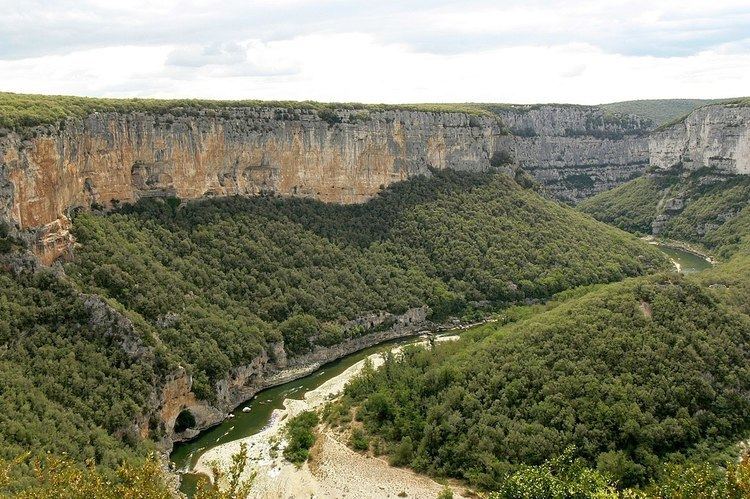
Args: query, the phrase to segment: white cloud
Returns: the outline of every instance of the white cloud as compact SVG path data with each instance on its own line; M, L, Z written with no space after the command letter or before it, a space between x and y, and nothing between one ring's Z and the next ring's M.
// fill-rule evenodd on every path
M473 101L496 102L566 102L593 103L634 98L675 97L721 97L748 94L750 79L750 10L745 0L681 1L612 0L607 2L550 0L493 2L473 0L467 2L414 0L404 3L327 0L293 0L252 2L229 1L219 8L206 0L168 0L156 3L139 0L123 4L92 0L85 3L35 0L33 9L21 9L9 4L7 16L0 20L0 89L23 92L68 93L83 95L291 99L379 102Z

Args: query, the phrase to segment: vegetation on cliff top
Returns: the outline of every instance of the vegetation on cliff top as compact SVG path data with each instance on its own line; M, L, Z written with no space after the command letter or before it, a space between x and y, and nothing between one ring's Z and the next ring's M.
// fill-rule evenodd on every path
M219 110L236 107L295 109L303 109L321 111L337 109L342 110L356 110L379 111L399 110L433 112L450 112L489 116L495 116L482 105L469 103L379 104L342 103L326 103L310 101L217 100L185 99L101 98L27 94L0 92L0 128L18 129L24 127L58 123L68 117L84 117L95 112L144 112L157 114L194 115L203 110Z
M604 104L599 106L607 110L620 113L633 114L649 119L657 126L660 126L672 122L685 116L697 108L706 105L722 102L725 100L717 99L649 99L645 100L640 100L626 101Z
M157 114L192 115L207 111L220 112L224 109L238 107L260 108L297 109L317 111L325 121L336 122L341 118L331 114L331 110L371 111L375 112L397 110L444 113L462 113L479 116L495 117L501 112L524 113L547 106L595 110L599 107L570 104L533 104L527 105L492 103L431 103L397 104L329 103L310 101L217 100L193 99L108 98L10 93L0 91L0 128L17 129L41 125L55 124L69 117L81 118L96 112L144 112ZM610 120L614 119L629 123L631 118L605 106L600 106L610 112L605 118Z

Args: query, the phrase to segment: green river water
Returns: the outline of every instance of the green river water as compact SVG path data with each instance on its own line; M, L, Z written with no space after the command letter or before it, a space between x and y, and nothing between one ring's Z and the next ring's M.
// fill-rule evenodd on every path
M684 274L689 274L699 272L709 268L713 265L704 258L689 252L671 247L659 245L658 248L673 260L677 262L681 267L681 272Z
M268 425L273 410L283 408L283 401L290 398L301 399L307 391L317 388L324 382L342 373L348 368L371 354L387 350L398 344L416 342L415 336L382 343L347 356L323 366L308 376L261 391L252 400L240 405L233 413L235 418L227 419L218 425L204 431L193 440L176 444L170 458L176 469L183 473L180 490L191 498L194 494L198 477L199 476L189 473L203 453L216 446L253 435ZM241 410L246 407L250 407L249 413Z
M353 365L371 354L387 350L397 344L410 343L417 340L413 337L383 343L360 351L325 365L308 376L259 392L253 399L241 405L233 412L234 418L226 420L216 426L206 430L193 440L176 444L171 455L171 460L176 469L183 473L180 490L192 498L198 477L190 472L203 453L216 446L253 435L268 425L273 410L283 408L283 400L290 398L301 399L307 391L317 388L324 382L340 374ZM662 251L681 265L681 270L684 274L699 272L711 267L711 263L696 255L685 251L659 245ZM246 407L250 407L249 413L241 410Z

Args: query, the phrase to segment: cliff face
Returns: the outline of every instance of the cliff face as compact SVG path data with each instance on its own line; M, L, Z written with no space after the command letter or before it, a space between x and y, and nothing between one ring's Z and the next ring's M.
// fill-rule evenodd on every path
M107 113L69 119L59 125L27 130L34 138L8 133L0 139L0 220L25 235L42 261L48 264L66 253L72 242L69 232L71 211L96 206L107 208L149 196L177 196L186 200L208 196L275 194L311 197L329 202L352 203L368 200L385 186L431 169L487 170L495 153L503 152L534 175L557 197L572 202L623 182L642 171L647 162L646 123L635 118L610 118L597 108L568 106L517 106L496 110L497 117L441 112L340 110L322 116L312 109L242 108L191 110L178 116L137 113Z
M696 110L681 122L657 131L652 134L649 141L650 157L650 165L659 170L669 170L681 168L687 171L694 171L703 168L709 168L719 173L745 175L750 174L750 107L726 104L707 106Z
M542 106L519 106L497 112L512 134L499 138L496 148L508 150L519 165L538 179L554 197L567 202L576 203L597 193L613 188L643 173L648 165L649 157L647 134L651 127L651 122L634 116L612 115L591 107L546 105Z
M231 109L220 112L200 111L194 116L171 117L142 114L95 114L83 119L68 119L61 128L37 129L37 137L26 141L13 132L0 141L0 217L22 231L37 228L37 252L46 263L55 259L67 242L68 217L72 209L94 205L106 207L148 196L171 195L189 199L205 196L254 195L265 192L312 197L325 201L346 203L361 202L375 195L383 186L433 168L487 169L495 137L501 132L497 120L456 113L379 112L375 113L338 112L343 123L330 125L311 110L251 109Z
M282 343L270 344L270 352L261 354L251 364L234 368L226 378L218 382L215 387L216 400L212 402L198 399L192 391L192 379L183 368L169 376L159 390L155 392L150 405L156 411L165 431L163 445L169 450L174 442L187 440L194 437L203 429L219 423L225 419L228 413L263 389L282 384L306 376L325 364L368 347L390 340L413 335L435 326L427 321L428 307L412 308L399 316L383 312L373 317L363 317L361 321L378 324L389 318L394 324L387 329L366 334L329 347L318 346L310 353L288 359ZM174 428L177 417L181 411L189 411L195 419L196 425L180 433L175 433ZM144 418L140 425L139 432L145 438L148 434L147 423Z

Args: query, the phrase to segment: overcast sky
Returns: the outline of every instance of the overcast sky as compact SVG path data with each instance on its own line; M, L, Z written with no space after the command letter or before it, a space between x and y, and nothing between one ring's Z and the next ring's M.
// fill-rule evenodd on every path
M641 98L742 96L750 94L750 0L528 0L524 1L452 0L270 0L213 2L201 0L83 0L0 0L0 91L106 96L240 98L378 102L568 102L589 104Z

